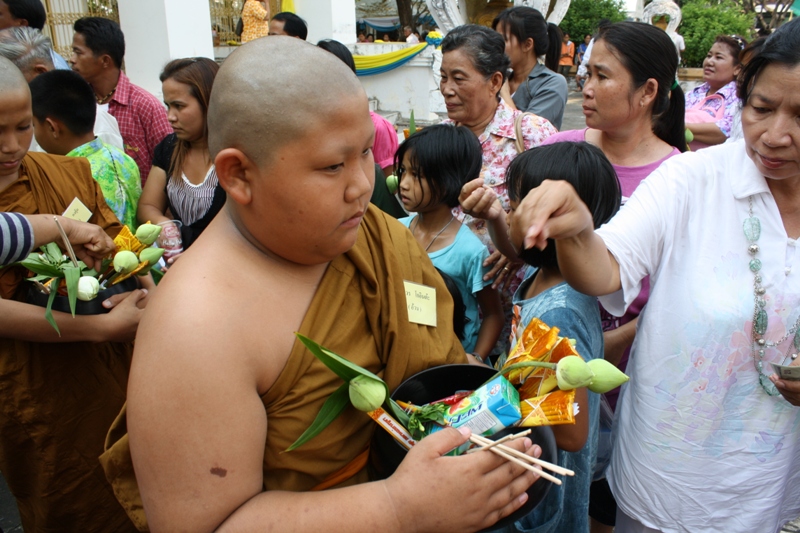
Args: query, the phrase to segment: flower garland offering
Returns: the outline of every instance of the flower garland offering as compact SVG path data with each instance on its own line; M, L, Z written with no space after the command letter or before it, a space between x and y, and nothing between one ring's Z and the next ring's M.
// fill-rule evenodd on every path
M33 277L28 278L41 293L48 295L45 311L45 318L60 335L60 331L52 313L52 308L56 295L67 296L71 315L75 317L77 301L93 301L106 286L115 285L137 274L141 276L146 275L157 262L163 253L163 249L150 247L156 240L162 227L147 223L140 226L134 236L125 225L114 240L117 247L113 256L103 260L100 272L90 268L82 261L77 260L66 236L62 229L62 234L69 256L64 255L56 243L49 243L41 248L41 253L35 252L16 264L23 266L33 273Z

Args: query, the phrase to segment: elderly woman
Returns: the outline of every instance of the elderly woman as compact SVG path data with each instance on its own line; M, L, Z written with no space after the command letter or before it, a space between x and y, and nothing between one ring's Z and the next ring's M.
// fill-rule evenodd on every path
M440 90L444 98L450 121L468 127L479 139L483 152L483 159L481 175L476 186L482 186L492 191L499 199L505 212L510 209L505 181L505 170L519 152L541 144L545 139L556 132L555 128L544 118L510 108L498 95L506 79L510 62L505 53L505 40L500 34L488 28L476 25L462 25L449 32L443 40ZM494 250L488 228L483 220L474 219L457 207L453 212L461 222L468 225L472 230L490 249ZM501 282L506 272L507 260L496 253L489 259L496 264L487 276L492 277L499 274L496 283Z
M526 245L542 248L550 237L556 240L559 265L566 279L580 292L599 296L608 310L620 315L639 293L642 278L651 275L651 291L646 313L641 316L628 370L631 377L618 409L618 437L611 464L610 484L619 505L616 532L698 531L777 532L785 522L800 515L800 406L800 384L774 376L772 364L795 365L800 341L800 279L791 268L800 258L797 242L800 232L800 121L800 19L785 24L768 39L759 55L746 65L737 90L742 102L743 140L673 157L647 178L613 220L595 232L590 213L571 188L560 182L547 182L529 194L512 215L513 223L528 226Z
M740 69L739 54L746 44L742 37L718 35L703 62L703 76L704 82L686 95L686 124L694 139L689 145L695 150L708 146L724 143L730 135L739 100L737 96L735 79Z

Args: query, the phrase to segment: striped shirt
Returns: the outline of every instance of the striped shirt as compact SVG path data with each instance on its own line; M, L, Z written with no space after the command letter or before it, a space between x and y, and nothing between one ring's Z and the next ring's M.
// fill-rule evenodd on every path
M170 177L167 182L167 192L173 213L184 225L190 225L204 217L211 207L219 181L213 164L209 169L202 183L197 185L190 182L186 175L182 173L180 180Z
M4 266L18 261L30 254L33 249L33 229L30 223L23 215L16 213L0 213L0 265Z

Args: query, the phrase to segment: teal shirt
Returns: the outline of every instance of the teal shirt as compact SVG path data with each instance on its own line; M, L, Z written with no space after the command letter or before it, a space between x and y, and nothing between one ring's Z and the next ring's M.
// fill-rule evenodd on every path
M138 167L132 158L116 147L103 143L98 137L90 142L75 148L66 155L70 157L84 157L89 160L93 176L100 186L107 204L121 222L129 227L134 232L137 226L136 217L138 202L142 191Z

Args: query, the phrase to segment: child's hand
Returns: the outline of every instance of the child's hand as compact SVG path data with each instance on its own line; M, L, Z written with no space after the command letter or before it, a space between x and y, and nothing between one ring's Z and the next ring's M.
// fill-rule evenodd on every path
M459 202L465 213L477 218L488 220L494 220L502 216L505 217L505 212L495 192L491 189L483 186L483 178L477 178L464 185L459 196Z

